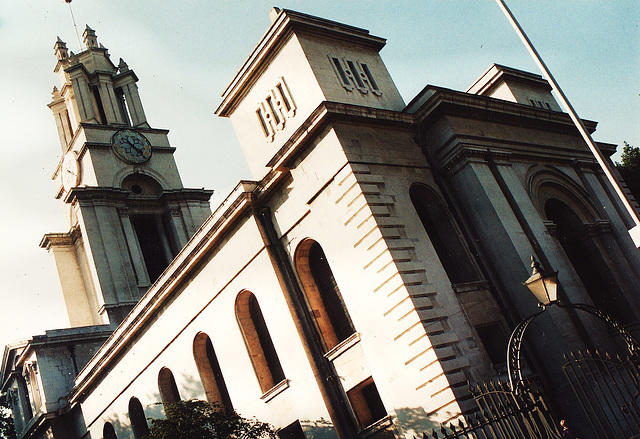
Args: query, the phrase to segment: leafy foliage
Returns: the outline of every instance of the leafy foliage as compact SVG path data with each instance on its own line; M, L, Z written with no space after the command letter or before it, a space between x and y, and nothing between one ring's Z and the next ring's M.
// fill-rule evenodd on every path
M200 400L186 400L165 406L166 419L154 419L150 429L148 439L249 439L276 438L275 432L269 424L254 420L243 418L234 411L225 409L217 405Z
M2 394L0 397L0 438L7 439L16 439L16 434L11 410L10 410L6 396L6 394Z
M616 162L616 166L637 201L640 201L640 148L632 146L626 142L624 142L623 152L621 156L621 162Z

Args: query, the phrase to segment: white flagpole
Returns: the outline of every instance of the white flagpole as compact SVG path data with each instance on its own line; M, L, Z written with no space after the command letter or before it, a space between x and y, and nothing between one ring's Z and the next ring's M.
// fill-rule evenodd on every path
M531 55L560 99L561 103L571 118L613 187L636 226L629 230L629 232L636 246L640 248L640 220L635 210L634 210L615 177L612 173L604 157L583 123L550 72L538 53L509 9L503 0L496 0L498 4L504 13Z

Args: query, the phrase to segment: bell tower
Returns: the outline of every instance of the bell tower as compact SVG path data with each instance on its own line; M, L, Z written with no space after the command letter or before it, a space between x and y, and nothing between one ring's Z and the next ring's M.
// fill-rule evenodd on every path
M188 189L183 187L168 139L168 130L152 128L147 121L137 86L138 78L122 59L114 66L106 48L99 43L95 31L87 26L83 34L85 50L77 54L70 52L59 37L54 46L57 63L54 70L59 76L61 88L54 87L50 104L56 123L63 157L56 166L52 179L58 183L55 197L64 204L70 228L66 232L45 234L40 245L54 256L71 325L118 324L169 264L174 257L210 214L209 199L213 191L201 189Z

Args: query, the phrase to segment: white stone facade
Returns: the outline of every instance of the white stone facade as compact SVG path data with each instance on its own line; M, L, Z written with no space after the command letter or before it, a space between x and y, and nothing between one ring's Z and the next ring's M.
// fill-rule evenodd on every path
M128 122L118 111L95 111L96 98L87 87L98 80L103 103L136 76L122 61L117 67L103 59L112 76L83 78L76 65L94 71L82 53L69 62L61 41L56 44L63 87L52 104L64 148L80 152L82 175L76 187L60 189L59 198L71 207L71 232L47 235L41 244L54 252L72 323L82 325L119 322L111 335L90 359L88 353L78 364L87 365L62 387L52 373L66 373L63 350L40 356L41 388L62 398L54 404L34 408L34 414L58 411L66 436L44 423L41 432L19 425L20 437L36 437L49 427L54 437L106 437L108 427L120 438L141 437L146 419L163 416L162 405L172 398L212 400L283 429L299 423L303 437L412 437L476 409L467 386L505 371L501 356L509 330L536 305L523 290L522 281L528 277L531 253L561 273L566 298L605 307L630 325L637 323L640 305L633 292L640 282L640 258L627 232L630 222L568 119L560 110L542 77L495 64L466 93L428 86L406 106L378 54L385 41L363 30L291 11L272 10L272 24L225 91L217 114L232 120L255 181L243 181L209 217L206 192L183 189L164 130L150 128L134 89L123 90L130 114ZM587 345L602 337L593 323L580 317L568 319L554 310L541 332L556 335L533 342L531 364L543 375L560 366L558 357L566 347ZM160 215L179 252L152 284L139 215ZM126 164L108 147L114 133L126 126L146 135L155 154L145 163ZM23 392L11 364L32 364L25 344L7 347L3 364L5 388L13 388L18 402ZM576 256L576 249L601 256L596 275L615 284L605 298L588 289L585 272L592 266ZM548 390L562 405L560 382L550 381ZM566 225L580 220L582 234L579 243ZM107 312L118 307L133 309L128 315ZM88 28L86 39L90 48L95 34ZM179 395L172 393L170 382L174 379ZM80 127L70 141L71 126ZM16 402L14 413L25 409Z

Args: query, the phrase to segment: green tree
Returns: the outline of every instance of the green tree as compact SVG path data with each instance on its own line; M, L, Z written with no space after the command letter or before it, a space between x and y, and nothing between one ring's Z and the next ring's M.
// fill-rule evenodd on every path
M623 152L621 156L621 162L616 162L616 166L636 200L640 202L640 148L631 145L625 141L624 143Z
M16 439L16 434L13 420L12 413L9 407L6 393L0 394L0 438L7 439Z
M269 424L254 420L243 418L232 410L226 410L217 405L200 400L187 400L165 406L166 419L153 419L150 429L148 439L249 439L276 438L275 432Z

